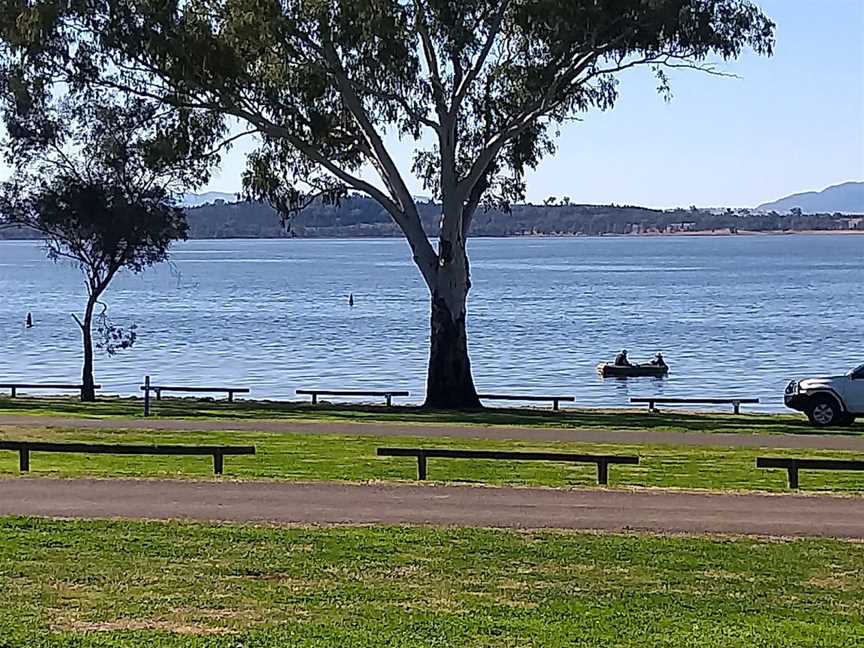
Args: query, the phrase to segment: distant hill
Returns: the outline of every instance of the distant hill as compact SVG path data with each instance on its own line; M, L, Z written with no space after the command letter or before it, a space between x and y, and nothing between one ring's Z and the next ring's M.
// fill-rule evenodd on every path
M216 203L218 201L222 201L226 203L238 202L237 194L233 193L217 192L207 192L202 194L188 193L183 196L179 202L182 207L195 207L203 205Z
M475 236L514 236L537 235L560 236L589 236L608 235L760 232L829 231L864 230L864 218L828 214L812 215L785 213L755 213L750 210L704 210L696 209L656 210L632 206L559 204L550 205L515 204L509 213L477 210L470 232ZM383 237L400 236L400 230L380 205L367 197L351 196L342 200L338 206L315 203L295 217L287 231L274 209L255 202L217 203L186 209L191 238L275 238L289 236L309 238ZM432 236L437 235L441 207L430 202L417 204L424 230Z
M774 211L696 209L659 210L619 205L579 205L566 201L555 204L517 204L509 212L477 210L471 228L471 235L500 237L534 235L557 236L585 236L760 232L834 231L864 230L864 208L855 216L827 213L813 215ZM231 194L210 194L197 196L204 203L185 209L191 239L300 237L305 238L396 237L401 235L399 228L381 206L370 198L354 195L344 198L338 206L316 202L295 217L287 229L273 208L259 202L239 201ZM430 202L421 202L418 206L423 228L431 236L437 236L440 217L440 206ZM38 238L37 232L0 227L0 239L17 238Z
M800 208L803 213L813 214L818 213L833 213L856 214L864 213L864 182L848 182L843 184L829 187L820 192L807 192L792 195L773 202L760 205L757 210L766 212L775 211L782 213L787 212L795 208Z

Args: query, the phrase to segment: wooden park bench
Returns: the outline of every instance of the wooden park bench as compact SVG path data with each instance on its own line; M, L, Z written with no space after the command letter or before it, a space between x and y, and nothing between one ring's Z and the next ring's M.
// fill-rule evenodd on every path
M380 397L384 397L387 407L392 406L392 397L406 397L411 394L407 391L396 391L392 390L380 391L373 390L369 391L359 390L334 390L312 389L297 389L295 394L302 395L310 395L312 404L317 405L319 396L337 396L360 397L365 396Z
M559 402L574 402L576 397L568 396L550 396L528 395L513 395L491 394L479 394L478 397L481 400L504 400L513 401L536 402L553 402L553 410L559 410Z
M639 456L596 455L544 452L521 452L447 449L407 448L385 448L377 448L377 456L404 457L415 457L417 461L418 480L425 480L427 475L427 458L485 459L519 461L529 461L533 460L544 461L582 463L594 463L597 467L597 475L598 483L602 485L608 485L608 468L609 464L639 465Z
M22 473L30 470L30 452L44 452L133 455L213 456L214 473L220 476L223 472L224 455L254 455L256 451L254 446L190 446L168 445L117 445L74 443L62 443L27 441L0 441L0 450L10 450L19 452L19 468Z
M0 389L9 389L13 398L17 396L17 391L20 389L39 390L68 391L72 390L80 392L83 388L83 385L77 384L41 383L0 383ZM102 385L94 385L94 389L101 389Z
M799 489L799 470L823 470L846 471L864 471L864 460L812 459L784 458L774 457L758 457L756 461L757 468L770 469L786 469L788 476L788 485L790 489Z
M759 398L686 398L664 397L639 397L630 399L631 403L636 404L647 403L649 412L657 412L655 404L731 404L736 415L740 413L740 406L743 404L757 404L760 402Z
M239 393L250 393L250 388L228 387L208 387L184 386L149 385L143 385L139 388L143 391L155 392L157 401L161 400L161 396L162 392L188 393L227 393L227 397L228 402L234 402L234 394Z
M172 392L195 393L228 393L228 402L234 402L234 393L250 393L250 388L224 387L208 387L153 385L150 380L150 376L145 376L144 384L140 388L144 393L144 417L150 416L150 393L155 392L157 401L161 400L161 393L164 391Z

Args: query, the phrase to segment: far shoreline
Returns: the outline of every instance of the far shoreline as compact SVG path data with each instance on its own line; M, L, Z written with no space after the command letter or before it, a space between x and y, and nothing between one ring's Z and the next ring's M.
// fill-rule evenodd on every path
M671 238L690 237L696 238L709 237L799 236L864 235L864 229L823 230L741 230L734 232L725 229L713 231L706 230L694 231L659 232L586 234L576 233L542 233L495 235L478 235L470 236L471 239L528 239L603 238ZM301 240L307 241L346 240L360 241L365 240L398 240L404 238L400 233L389 236L384 235L374 236L273 236L250 237L238 236L216 237L191 237L184 242L197 241L226 241L231 240L256 241ZM41 238L0 238L0 244L8 242L41 242ZM438 237L434 235L429 236L433 239Z

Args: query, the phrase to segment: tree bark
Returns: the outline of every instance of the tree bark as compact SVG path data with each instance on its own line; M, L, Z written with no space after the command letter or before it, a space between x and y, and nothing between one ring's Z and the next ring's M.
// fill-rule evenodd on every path
M78 322L82 331L83 345L83 358L82 379L81 402L95 402L95 383L93 373L93 364L92 321L96 303L96 299L91 297L88 301L83 322Z
M425 407L439 409L472 409L481 407L473 379L468 351L466 325L466 309L467 297L470 286L469 269L464 242L460 234L454 242L442 239L439 246L439 262L431 287L431 313L430 350Z

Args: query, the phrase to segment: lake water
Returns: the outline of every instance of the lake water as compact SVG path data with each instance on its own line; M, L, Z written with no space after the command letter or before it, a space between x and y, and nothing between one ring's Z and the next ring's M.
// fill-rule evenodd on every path
M469 344L478 388L485 391L571 394L584 406L626 406L631 396L658 395L676 396L733 395L761 397L764 409L781 409L784 384L789 378L844 371L864 360L864 237L849 235L792 235L788 236L510 239L475 239L470 244L473 278L469 310ZM174 247L172 264L117 278L105 296L114 323L137 323L139 338L134 348L112 357L98 356L96 376L108 393L133 394L146 373L158 382L250 386L254 398L293 399L296 387L405 388L413 392L410 401L422 401L427 356L428 296L403 240L194 240ZM79 380L80 335L70 313L82 310L85 292L77 267L49 262L37 242L0 242L0 381ZM597 362L611 358L623 346L634 360L646 360L662 349L672 370L666 379L601 380L594 371ZM23 328L26 312L33 311L35 328ZM348 293L354 293L355 307L348 308Z

